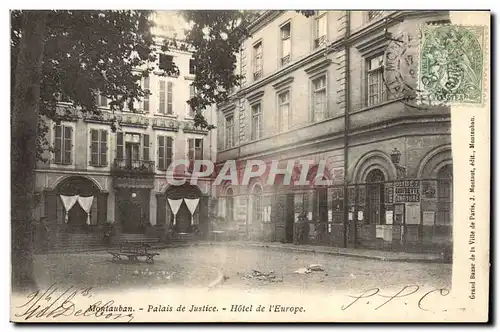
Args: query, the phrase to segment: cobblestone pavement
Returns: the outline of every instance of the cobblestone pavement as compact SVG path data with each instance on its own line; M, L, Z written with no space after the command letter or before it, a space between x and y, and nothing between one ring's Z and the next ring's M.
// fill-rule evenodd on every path
M319 253L307 253L265 248L248 248L219 246L197 246L162 249L154 264L124 262L120 263L112 262L110 255L102 252L71 254L57 254L39 255L35 257L35 275L40 286L49 285L55 281L61 284L83 284L102 289L148 287L146 288L175 287L206 287L216 279L220 270L225 275L225 281L217 287L224 289L231 289L249 292L261 290L288 290L302 292L330 292L335 290L364 289L375 287L401 287L411 284L432 287L451 287L451 264L432 263L394 262L363 259L337 256ZM308 267L312 264L320 264L325 271L316 271L306 274L294 273L299 269ZM272 271L272 278L257 275L253 270L266 274Z

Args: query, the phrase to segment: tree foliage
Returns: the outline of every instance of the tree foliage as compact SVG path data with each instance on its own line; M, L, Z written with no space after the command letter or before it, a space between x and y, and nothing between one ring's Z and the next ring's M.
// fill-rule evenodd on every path
M70 103L70 109L77 109L85 113L100 114L97 104L97 94L107 97L111 111L127 108L133 109L133 102L142 99L146 92L141 87L141 78L148 76L153 69L158 51L151 30L153 23L150 19L150 11L117 10L113 11L87 11L55 10L48 13L45 33L40 98L40 117L59 121L61 114L56 111L56 104L61 101ZM12 72L14 73L20 38L22 34L22 23L23 11L11 11L11 42ZM38 158L41 159L43 150L49 146L44 134L48 129L45 121L39 121ZM163 70L162 75L179 73L174 65L169 72ZM12 75L12 87L15 83L15 75ZM143 71L135 71L139 67Z
M108 98L110 110L134 109L133 102L141 100L147 92L141 88L141 78L148 76L154 70L158 74L157 60L158 50L167 51L172 48L191 51L196 64L194 84L197 93L188 103L195 111L195 126L206 129L214 129L204 118L204 110L211 105L226 102L236 86L240 85L242 77L236 73L237 55L240 50L242 41L249 36L248 25L262 13L258 11L230 10L219 11L207 10L181 11L181 14L191 27L186 32L186 40L165 39L163 45L156 45L151 29L154 25L150 11L122 10L54 10L48 12L44 45L40 102L40 117L60 121L60 113L56 113L56 104L60 101L70 102L71 108L96 115L100 114L97 104L98 93ZM12 70L14 73L18 49L23 11L11 11L11 44ZM42 152L51 148L44 135L48 130L46 121L39 121L39 132L37 148L38 159L42 159ZM167 70L159 71L161 75L179 75L179 70L175 64ZM315 11L298 11L307 16L313 15ZM112 126L114 131L117 124L116 120ZM13 87L15 77L11 74Z

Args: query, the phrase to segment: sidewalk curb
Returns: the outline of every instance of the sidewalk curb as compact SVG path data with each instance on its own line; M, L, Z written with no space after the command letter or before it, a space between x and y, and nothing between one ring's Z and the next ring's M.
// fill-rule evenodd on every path
M246 248L263 248L279 250L301 252L314 253L318 253L332 255L355 258L367 259L383 261L398 262L423 263L434 263L449 264L441 259L408 257L394 258L387 257L374 255L368 255L352 253L341 252L337 252L326 250L319 248L318 249L304 248L297 247L297 248L284 247L262 244L261 245L257 244L232 243L230 242L220 243L216 242L212 242L208 243L199 243L195 245L222 246L232 246Z

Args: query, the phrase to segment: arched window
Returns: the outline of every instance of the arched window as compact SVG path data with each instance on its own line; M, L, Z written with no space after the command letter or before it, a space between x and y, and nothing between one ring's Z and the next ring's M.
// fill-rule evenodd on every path
M383 182L385 179L384 175L379 169L373 169L367 176L367 187L368 209L368 217L366 220L367 223L373 224L377 224L386 223L382 215L384 214L384 201L383 189L384 187Z
M446 165L439 170L437 175L438 177L438 213L436 223L439 224L450 224L452 221L452 210L453 188L453 180L452 165Z

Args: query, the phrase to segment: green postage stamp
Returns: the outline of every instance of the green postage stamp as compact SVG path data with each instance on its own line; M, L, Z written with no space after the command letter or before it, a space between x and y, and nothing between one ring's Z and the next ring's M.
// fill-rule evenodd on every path
M422 28L422 38L420 42L418 87L422 94L420 100L424 103L429 103L434 105L445 104L481 105L484 101L485 59L485 26L437 25L429 25Z

